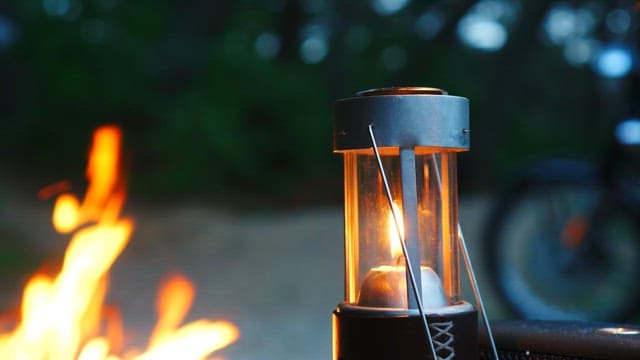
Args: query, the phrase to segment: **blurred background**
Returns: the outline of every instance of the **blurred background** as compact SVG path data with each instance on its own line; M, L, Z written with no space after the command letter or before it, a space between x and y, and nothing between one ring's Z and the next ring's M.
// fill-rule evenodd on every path
M85 188L84 169L92 130L102 123L118 124L124 131L124 164L129 191L127 213L136 218L137 227L130 248L114 269L112 301L125 303L134 328L147 328L153 321L149 306L159 279L167 271L182 270L203 290L192 315L227 318L239 324L244 337L226 353L230 359L327 359L330 355L330 312L342 298L342 160L331 151L331 103L363 89L399 85L434 86L471 100L472 151L460 156L461 219L473 252L480 258L481 236L492 201L511 175L539 159L562 156L597 161L607 155L617 123L640 114L639 46L639 3L635 1L446 1L372 0L353 2L330 0L241 0L235 1L11 0L0 3L0 273L3 279L1 305L18 301L23 280L45 260L59 256L66 240L48 228L51 203L37 200L38 189L61 179L69 180L78 194ZM489 300L493 318L514 316L496 300Z

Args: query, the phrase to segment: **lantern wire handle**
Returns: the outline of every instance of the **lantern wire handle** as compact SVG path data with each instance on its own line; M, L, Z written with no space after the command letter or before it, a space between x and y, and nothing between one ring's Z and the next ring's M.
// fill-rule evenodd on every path
M403 235L400 229L400 223L395 209L393 199L389 185L379 152L372 125L368 124L368 129L374 152L377 162L378 169L383 181L386 195L393 217L393 218L400 242L403 254L411 283L411 286L417 302L419 312L429 345L434 360L438 359L429 326L425 313L420 294L418 293L418 289L414 274L408 254Z
M462 248L463 258L466 265L468 276L469 277L477 304L480 309L482 319L486 329L495 360L499 360L497 349L495 343L482 298L480 294L478 284L467 248L466 244L460 223L458 223L458 232L459 234L458 239L461 250Z
M499 358L492 332L482 298L480 292L478 284L464 237L460 222L458 222L458 244L462 251L464 261L468 276L471 283L475 299L480 311L481 316L488 335L493 355L495 360L499 360ZM439 167L437 165L435 154L430 155L433 160L438 187L439 191L442 192L442 185Z

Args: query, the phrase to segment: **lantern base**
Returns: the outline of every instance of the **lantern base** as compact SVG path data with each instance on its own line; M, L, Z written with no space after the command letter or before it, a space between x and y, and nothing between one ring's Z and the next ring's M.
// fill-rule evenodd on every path
M416 311L400 311L396 309L368 308L356 309L352 306L342 304L333 312L333 360L417 360L432 359L431 352L420 316ZM468 310L443 314L428 314L427 319L438 359L475 360L479 358L477 313L475 309Z

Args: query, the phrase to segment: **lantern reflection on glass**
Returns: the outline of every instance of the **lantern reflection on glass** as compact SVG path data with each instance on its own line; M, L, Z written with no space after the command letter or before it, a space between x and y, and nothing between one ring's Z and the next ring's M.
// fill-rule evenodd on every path
M460 299L456 153L469 149L468 99L448 95L442 90L430 88L387 88L361 92L355 97L337 101L334 108L334 151L344 154L345 222L345 298L334 313L334 360L379 359L422 359L431 355L424 331L420 327L420 317L415 293L420 294L420 299L432 331L438 357L447 358L453 354L456 359L477 358L477 333L476 312L470 304ZM369 125L375 137L393 201L392 211L369 131ZM401 244L402 237L417 287L413 292ZM433 326L445 326L445 330Z

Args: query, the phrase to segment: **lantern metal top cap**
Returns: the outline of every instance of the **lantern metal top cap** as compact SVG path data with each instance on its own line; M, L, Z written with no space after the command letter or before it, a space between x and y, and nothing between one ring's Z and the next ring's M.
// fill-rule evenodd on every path
M334 152L372 148L367 126L372 125L378 140L378 146L407 148L422 147L440 148L451 151L468 151L470 141L468 99L449 95L445 90L429 87L386 87L388 88L371 89L358 92L356 96L339 100L334 103L333 130Z

